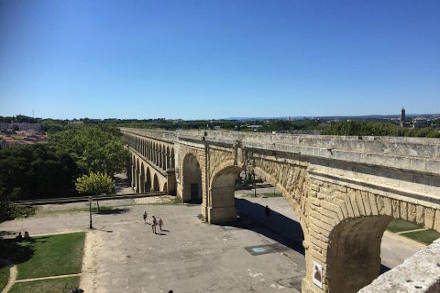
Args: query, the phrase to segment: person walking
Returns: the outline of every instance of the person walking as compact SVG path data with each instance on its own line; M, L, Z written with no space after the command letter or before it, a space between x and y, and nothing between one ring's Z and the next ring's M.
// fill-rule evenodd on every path
M153 214L152 219L152 230L154 234L157 234L156 227L157 225L157 221L155 216Z
M161 232L162 230L163 222L162 218L159 218L158 222L160 230Z
M267 204L265 207L265 212L266 218L270 217L271 211L269 207L268 206Z
M144 222L146 225L147 219L147 212L146 209L143 215Z

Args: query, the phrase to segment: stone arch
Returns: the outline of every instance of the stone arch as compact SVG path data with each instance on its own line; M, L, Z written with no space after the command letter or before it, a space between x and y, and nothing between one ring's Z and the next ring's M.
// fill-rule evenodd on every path
M162 168L162 148L161 144L158 144L158 164L159 168L163 169Z
M131 187L134 188L136 183L135 181L136 171L136 162L135 157L133 154L131 157L131 172L130 176L131 182Z
M157 167L159 164L159 146L156 142L154 145L154 165L155 163Z
M167 169L171 168L170 159L171 158L170 155L170 149L168 145L166 148L166 169Z
M166 149L165 145L162 145L162 169L166 170L167 166L166 165Z
M154 174L153 183L153 191L158 191L160 190L158 177L156 173Z
M162 191L165 192L169 193L168 192L168 185L166 181L163 185Z
M202 203L202 173L199 161L193 153L189 153L184 156L182 167L182 182L183 186L182 197L182 201L185 202Z
M210 185L207 203L208 207L208 215L207 219L209 223L223 223L235 221L237 216L235 205L235 184L242 169L238 166L227 162L220 165L213 174Z
M140 170L139 185L139 193L145 193L145 167L143 162L141 162Z
M290 206L294 211L297 217L303 231L305 237L307 236L308 226L307 228L306 213L304 210L304 204L301 208L301 202L298 202L293 194L275 177L261 167L256 166L254 169L255 174L261 178L264 178L264 180L274 186L282 195L286 199Z
M170 165L173 170L175 167L175 156L174 149L172 146L171 151L170 157L171 155L170 161Z
M327 256L326 263L329 268L327 278L328 292L339 292L346 293L356 292L363 287L371 283L380 273L381 262L380 253L380 248L382 236L392 217L388 216L368 216L348 219L341 222L334 227L329 236L329 244L327 248Z
M140 171L140 167L139 158L136 157L136 166L135 170L136 168L135 180L136 186L135 184L136 192L137 193L141 192L139 190L139 183Z
M148 167L147 166L146 173L145 188L145 192L150 192L152 187L152 183L151 176L150 168Z
M422 224L422 219L415 217L409 217L408 203L403 202L370 192L328 183L320 184L322 189L331 190L334 194L326 194L320 201L320 207L314 205L311 220L311 246L315 254L315 259L321 259L324 270L324 288L329 292L355 292L369 284L379 275L381 266L380 249L383 233L392 219L403 219ZM315 241L320 238L326 240L325 242ZM323 253L315 253L320 250Z

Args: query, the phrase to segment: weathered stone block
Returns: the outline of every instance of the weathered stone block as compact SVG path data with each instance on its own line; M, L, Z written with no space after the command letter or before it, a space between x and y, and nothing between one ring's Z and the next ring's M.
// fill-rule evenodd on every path
M400 201L400 218L404 220L407 220L408 219L407 204L407 203L402 201L401 203Z
M421 224L425 223L424 222L424 207L422 206L417 206L416 221L416 223Z
M434 210L430 208L425 208L424 216L425 216L424 222L424 226L427 228L432 229L434 225L435 210Z

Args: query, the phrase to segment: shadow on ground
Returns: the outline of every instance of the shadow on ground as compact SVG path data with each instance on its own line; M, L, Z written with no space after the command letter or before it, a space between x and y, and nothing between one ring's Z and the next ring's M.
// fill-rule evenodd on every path
M270 211L270 216L267 217L265 211L265 207L260 204L252 202L246 199L240 199L236 198L235 200L237 211L240 217L235 223L230 223L229 226L237 227L238 228L252 230L288 247L304 255L305 253L303 245L304 235L300 223L273 210ZM380 272L381 274L389 270L389 267L381 265Z
M127 208L119 208L103 206L104 207L100 207L99 210L95 207L92 208L92 212L99 215L116 215L128 213L127 212L131 209Z
M252 202L245 199L237 199L235 200L238 213L240 217L236 223L230 224L235 227L254 231L286 246L304 255L304 249L303 245L304 235L301 227L299 223L271 209L270 216L266 216L265 207L257 203Z
M0 238L0 260L2 260L0 263L0 269L11 264L18 264L24 262L28 260L33 256L34 252L33 244L34 240L32 239L28 241L17 241L15 238L7 239Z

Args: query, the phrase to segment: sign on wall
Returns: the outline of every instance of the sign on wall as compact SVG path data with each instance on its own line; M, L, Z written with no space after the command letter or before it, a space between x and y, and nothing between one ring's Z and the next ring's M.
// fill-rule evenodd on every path
M322 289L322 282L323 276L322 265L314 261L313 262L313 283L317 286Z

